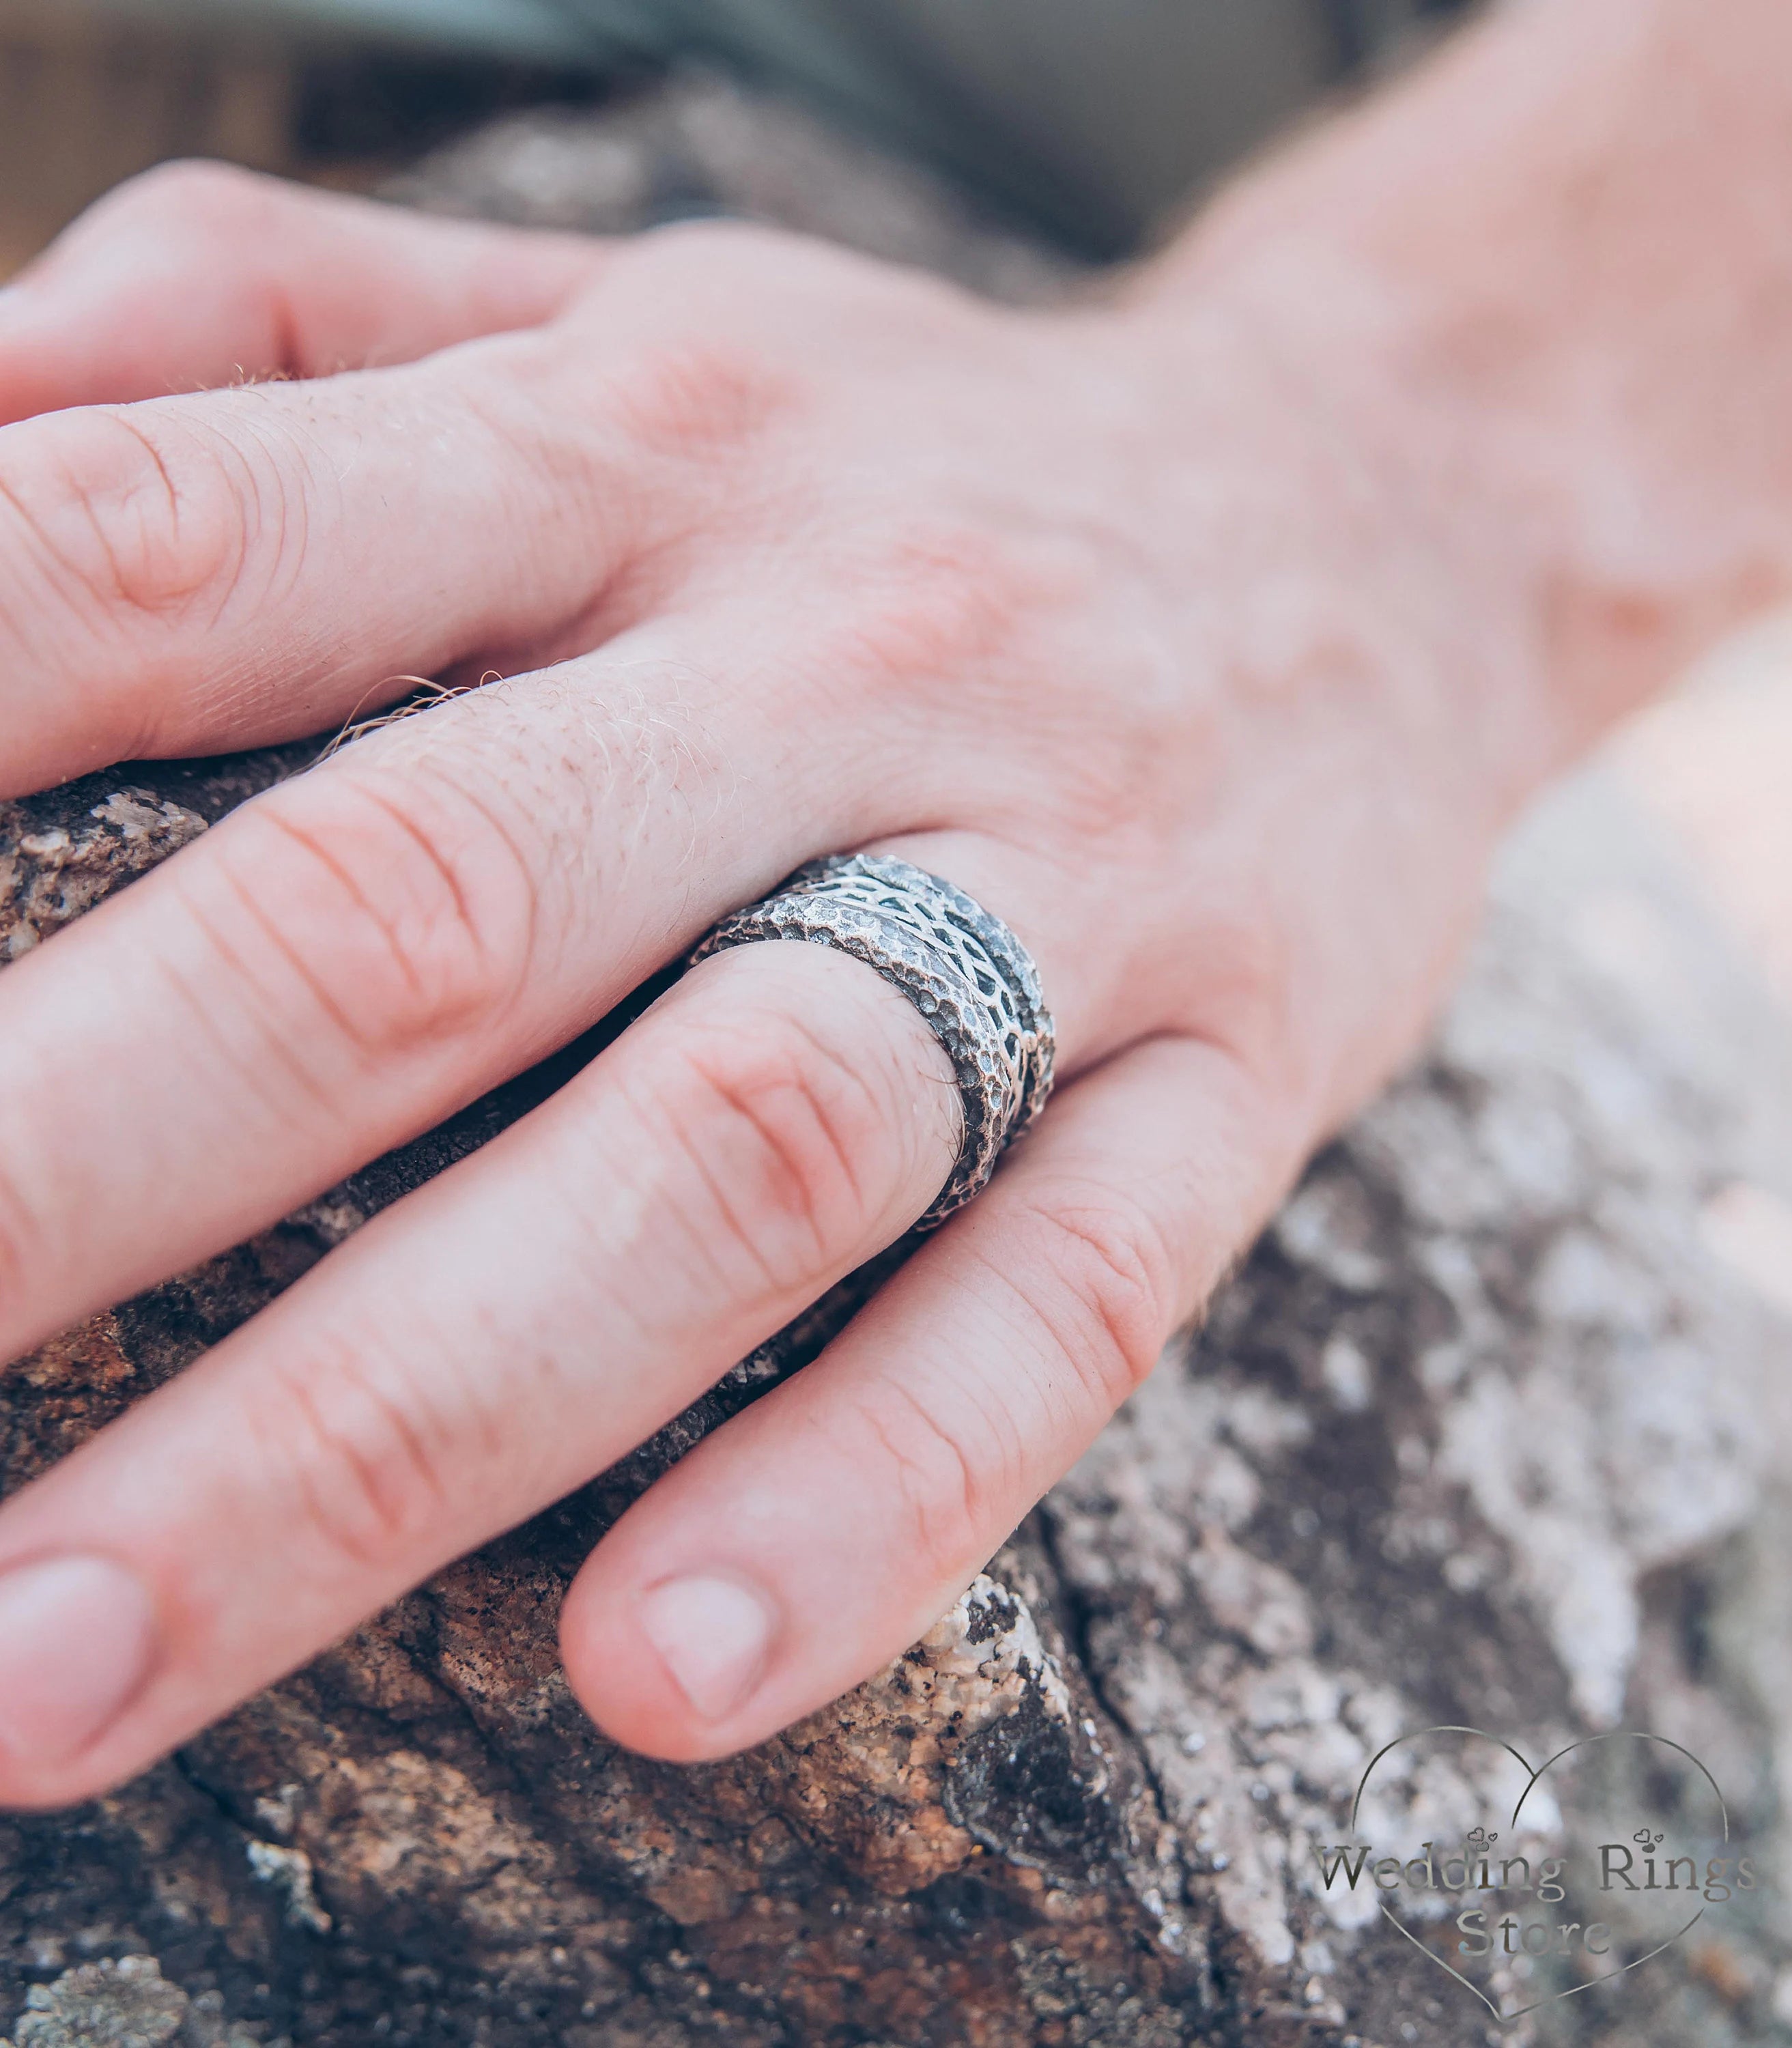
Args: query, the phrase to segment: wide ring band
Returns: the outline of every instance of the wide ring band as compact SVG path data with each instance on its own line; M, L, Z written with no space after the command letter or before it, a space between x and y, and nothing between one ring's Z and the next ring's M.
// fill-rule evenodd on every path
M963 1105L963 1142L952 1173L916 1228L931 1230L966 1204L986 1185L1002 1150L1034 1121L1052 1089L1055 1035L1032 959L1007 926L951 883L893 856L836 855L806 864L766 898L730 913L718 922L689 954L688 964L733 946L772 940L797 940L830 945L863 961L907 997L925 1020L951 1058Z

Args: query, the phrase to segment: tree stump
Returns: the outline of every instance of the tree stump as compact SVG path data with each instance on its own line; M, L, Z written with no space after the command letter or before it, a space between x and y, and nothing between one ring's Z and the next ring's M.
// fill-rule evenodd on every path
M1635 1973L1497 2031L1465 1992L1319 1875L1370 1756L1408 1729L1494 1725L1535 1756L1619 1724L1671 1736L1721 1777L1741 1841L1770 1866L1792 1767L1785 1324L1765 1299L1792 1266L1792 1216L1772 1190L1785 1089L1776 1034L1648 834L1596 777L1554 801L1511 850L1472 969L1423 1060L1323 1156L1207 1317L925 1640L854 1693L755 1751L715 1766L674 1767L620 1751L584 1720L557 1668L553 1621L570 1573L627 1499L712 1423L816 1348L832 1311L787 1333L623 1467L434 1581L122 1790L69 1814L0 1820L0 2021L19 2048L126 2042L404 2048L910 2048L910 2044L1381 2048L1399 2043L1766 2043L1792 2019L1791 1927L1771 1885ZM418 173L409 197L607 229L706 206L776 214L1020 297L1053 289L1057 272L925 185L789 115L699 80L603 114L510 122ZM14 1489L261 1307L370 1213L480 1142L564 1078L583 1045L258 1238L73 1330L10 1369L3 1481ZM0 809L0 959L15 958L319 751L315 746L209 762L132 764Z

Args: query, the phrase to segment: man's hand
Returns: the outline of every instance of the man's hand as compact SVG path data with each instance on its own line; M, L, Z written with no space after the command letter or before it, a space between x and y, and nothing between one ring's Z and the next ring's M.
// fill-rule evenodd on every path
M617 1738L668 1758L711 1757L759 1740L854 1683L920 1634L1092 1436L1252 1234L1306 1153L1410 1046L1445 979L1502 821L1590 723L1554 704L1547 541L1473 448L1476 416L1449 374L1412 382L1375 324L1289 316L1284 267L1241 259L1236 231L1182 282L1052 315L994 310L931 281L754 229L703 226L606 246L448 225L191 168L157 175L104 204L0 310L0 779L24 791L126 756L239 748L351 720L428 673L476 687L360 740L244 809L0 978L0 1354L250 1234L588 1026L717 918L813 855L869 846L951 878L1007 921L1035 956L1058 1027L1062 1092L983 1196L927 1244L816 1363L702 1443L602 1542L567 1598L562 1645L578 1696ZM541 1109L355 1235L273 1306L0 1511L0 1798L56 1804L118 1781L456 1555L569 1491L623 1453L928 1206L955 1156L957 1104L941 1051L903 999L843 955L782 944L707 960Z

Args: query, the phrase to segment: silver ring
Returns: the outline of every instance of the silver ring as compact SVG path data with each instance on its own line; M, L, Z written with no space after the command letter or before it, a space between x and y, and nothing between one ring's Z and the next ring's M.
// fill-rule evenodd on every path
M963 1138L960 1154L941 1192L915 1228L931 1230L972 1199L988 1181L1001 1151L1034 1121L1052 1088L1055 1038L1034 964L1007 926L949 882L893 857L855 853L808 863L766 898L730 913L717 923L688 956L688 965L730 947L764 941L799 940L832 946L865 963L910 999L932 1029L952 1061L963 1105Z

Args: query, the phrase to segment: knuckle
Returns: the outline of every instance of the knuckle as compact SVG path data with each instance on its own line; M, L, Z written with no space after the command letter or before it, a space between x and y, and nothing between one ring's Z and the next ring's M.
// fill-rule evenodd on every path
M913 693L920 714L931 721L942 714L963 718L968 692L989 692L991 702L1011 703L1016 654L1027 622L1051 600L1020 546L979 523L929 514L868 532L843 567L842 588L852 591L854 599L812 666L832 691L843 671L878 687L893 683Z
M1185 656L1166 639L1150 615L1133 620L1102 615L1099 640L1048 609L1049 600L1033 604L1017 649L1019 691L1012 677L996 678L1010 700L1023 692L1045 728L1075 733L1075 744L1053 747L1003 807L1012 831L1046 848L1072 844L1104 849L1107 856L1149 875L1185 862L1191 791L1214 785L1235 746L1219 716L1217 692L1188 673ZM1098 716L1092 716L1087 677L1093 671L1104 677ZM983 708L1000 712L1000 697Z
M1109 646L1112 690L1104 697L1104 717L1093 721L1067 706L1077 731L1078 745L1055 751L1034 800L1056 841L1102 848L1139 873L1151 875L1180 862L1189 810L1189 790L1223 754L1219 734L1192 732L1163 715L1144 660L1115 636ZM1062 704L1066 676L1055 666L1036 693L1041 702Z
M1162 1238L1140 1211L1118 1190L1063 1189L1031 1203L1016 1220L1022 1255L1012 1270L1029 1305L1039 1318L1054 1348L1105 1414L1115 1407L1144 1380L1156 1363L1172 1321L1173 1280Z
M619 246L607 267L615 301L669 303L720 324L735 324L767 308L810 304L836 319L856 309L872 309L887 320L927 288L917 273L904 272L894 287L888 266L836 242L760 221L712 216L666 222L641 233Z
M353 772L308 778L244 811L235 832L219 831L211 868L229 898L230 952L262 988L277 1028L308 1038L320 1014L336 1038L370 1062L491 1020L516 999L526 980L537 906L530 863L496 812L426 774L415 771L402 777ZM305 1002L290 1000L295 980Z
M455 1496L450 1476L455 1432L421 1390L386 1360L344 1347L321 1356L312 1355L262 1381L250 1421L260 1453L255 1467L291 1504L296 1538L302 1550L324 1556L354 1575L373 1572L407 1560L450 1514Z
M661 1094L662 1111L673 1131L676 1156L698 1170L680 1175L681 1223L735 1278L744 1270L749 1285L780 1295L851 1255L875 1222L896 1171L896 1134L855 1057L820 1034L811 1034L790 1018L730 1017L690 1024L669 1049L674 1069Z
M87 408L34 423L9 449L0 491L25 556L41 570L37 585L53 593L86 632L131 630L145 620L166 624L196 610L215 614L242 588L250 560L285 560L293 540L303 541L302 504L277 465L195 431L176 432L144 409Z
M184 158L165 161L124 181L91 209L90 219L137 223L167 221L227 229L258 215L281 188L273 180L215 160Z
M657 339L620 359L610 373L607 410L637 450L648 457L712 462L755 442L762 427L782 405L788 383L758 353L740 339L688 332Z
M685 219L659 223L619 244L610 263L610 277L620 281L619 296L650 293L661 288L679 299L712 304L722 293L731 297L743 287L758 296L763 292L766 268L802 245L800 239L774 227L747 220L712 217Z

